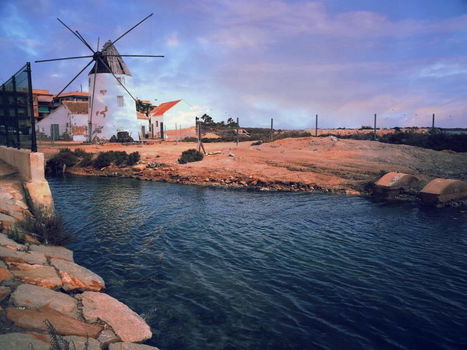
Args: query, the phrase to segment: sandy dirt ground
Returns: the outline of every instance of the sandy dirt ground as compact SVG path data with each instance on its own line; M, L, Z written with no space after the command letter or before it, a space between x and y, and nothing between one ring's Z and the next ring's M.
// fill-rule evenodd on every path
M196 147L197 143L177 142L160 142L142 145L122 145L118 144L88 145L66 142L59 142L54 144L41 142L38 149L49 158L61 148L68 147L72 149L81 148L89 152L96 153L111 150L123 150L128 153L138 151L141 155L142 164L129 168L119 168L112 166L102 169L71 169L71 173L92 176L122 176L133 177L149 180L241 188L253 188L266 191L271 190L311 191L358 194L364 191L367 184L375 181L386 172L395 171L416 175L426 181L437 177L467 180L467 153L459 153L448 151L436 151L403 145L394 145L371 141L362 141L346 139L306 137L286 139L254 146L249 142L241 142L238 147L233 143L205 143L205 148L208 153L202 161L179 165L177 161L182 151Z

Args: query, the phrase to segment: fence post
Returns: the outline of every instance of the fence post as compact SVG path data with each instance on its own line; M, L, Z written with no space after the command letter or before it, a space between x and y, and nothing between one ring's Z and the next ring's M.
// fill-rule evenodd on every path
M239 119L237 116L236 120L237 122L236 137L236 144L238 148L239 142Z
M434 130L435 126L435 115L433 112L432 119L432 130Z
M29 104L29 108L31 115L31 151L33 152L37 152L37 146L36 129L34 111L33 103L32 86L32 75L31 66L30 62L27 62L27 72L29 92L28 94Z
M271 118L271 125L270 136L270 140L273 141L273 118Z
M316 114L315 119L315 137L319 136L318 135L318 114Z
M377 115L375 112L374 117L374 138L376 141L377 135Z

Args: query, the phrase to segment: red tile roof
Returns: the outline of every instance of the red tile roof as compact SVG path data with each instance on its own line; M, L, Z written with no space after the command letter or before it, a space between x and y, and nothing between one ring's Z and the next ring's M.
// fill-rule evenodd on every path
M88 102L86 101L64 101L62 102L69 111L73 114L88 114Z
M58 97L62 97L79 96L88 97L89 95L89 93L87 92L70 92L66 93L63 93L57 96Z
M150 114L153 116L161 116L170 109L182 100L174 100L176 101L172 101L164 103L163 103L153 109Z
M137 119L145 120L149 120L149 117L142 113L137 111L136 114L137 112Z
M49 90L39 89L33 89L32 92L35 95L53 95L49 93Z

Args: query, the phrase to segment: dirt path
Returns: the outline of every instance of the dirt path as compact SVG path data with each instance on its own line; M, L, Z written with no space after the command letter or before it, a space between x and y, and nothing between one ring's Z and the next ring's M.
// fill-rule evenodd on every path
M329 191L333 192L356 193L363 191L366 184L377 179L386 172L395 171L417 175L426 180L439 177L467 180L467 154L447 151L437 151L402 145L394 145L377 142L330 138L308 138L286 139L255 146L250 142L242 142L238 147L232 143L205 143L206 152L216 154L206 155L203 161L185 164L178 164L177 160L182 151L196 147L195 143L162 142L149 145L121 145L117 144L95 145L83 145L70 143L42 144L39 149L49 157L63 147L84 149L88 152L96 153L111 150L123 150L129 153L136 151L140 152L143 164L130 169L124 168L109 167L103 170L73 169L73 173L95 176L129 176L151 180L183 183L237 187L252 187L264 190L272 190Z

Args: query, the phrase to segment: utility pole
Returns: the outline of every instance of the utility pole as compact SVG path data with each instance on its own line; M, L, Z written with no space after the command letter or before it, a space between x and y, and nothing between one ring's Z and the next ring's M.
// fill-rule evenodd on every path
M433 112L432 119L432 130L436 129L435 128L435 115Z
M270 141L273 141L273 118L271 118L271 124L270 137Z
M374 117L374 140L376 140L377 136L377 115L375 112Z
M236 144L238 148L239 142L239 119L237 116L236 121L237 125L236 132Z
M316 114L315 119L315 137L319 136L318 135L318 114Z
M200 151L200 139L199 134L200 136L199 129L199 118L197 117L195 117L195 126L196 126L195 128L196 136L198 140L198 151Z

